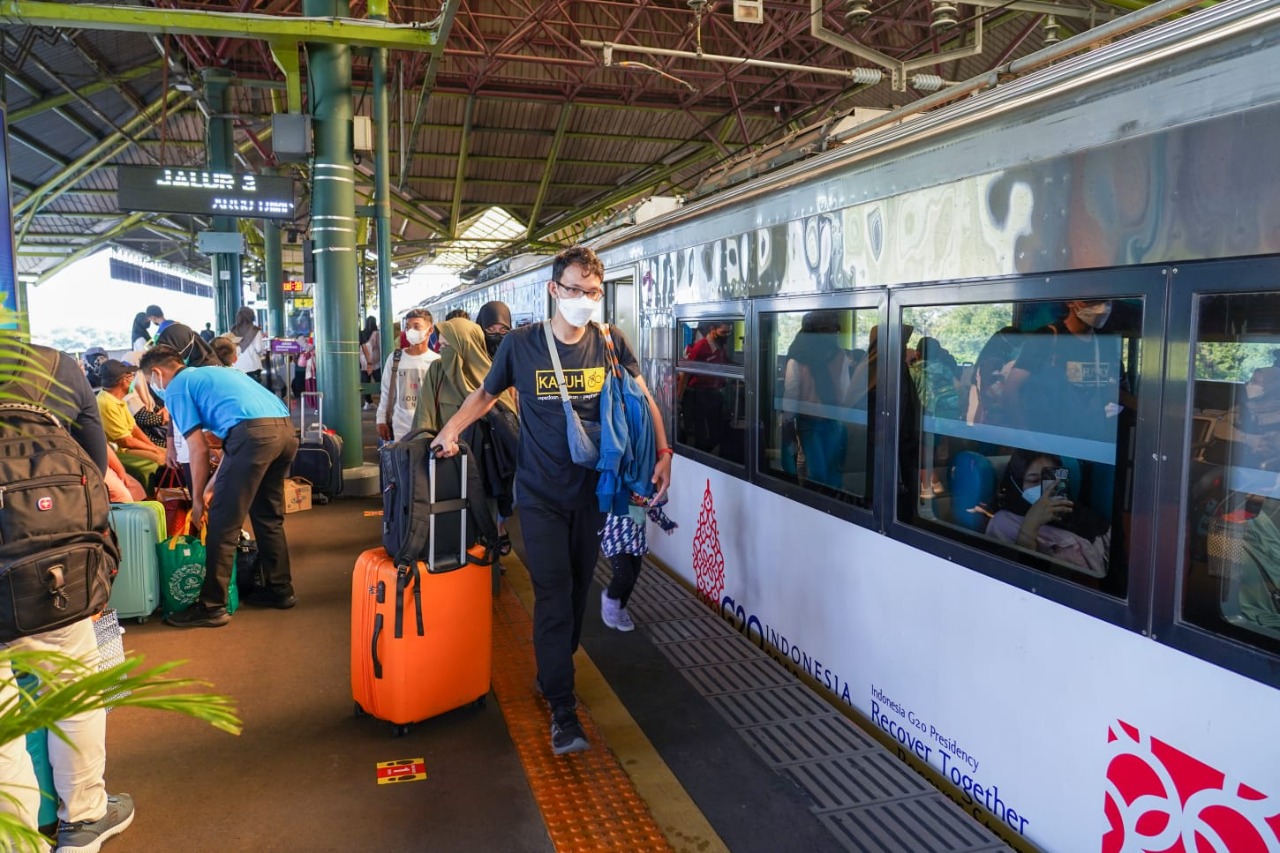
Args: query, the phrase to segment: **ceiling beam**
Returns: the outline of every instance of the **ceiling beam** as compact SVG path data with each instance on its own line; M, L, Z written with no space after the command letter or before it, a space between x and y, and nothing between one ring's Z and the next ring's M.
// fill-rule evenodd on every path
M568 120L573 113L573 105L571 101L561 106L561 114L556 125L556 136L552 141L552 148L547 155L547 164L543 168L543 178L538 184L538 196L534 201L534 210L529 216L529 227L525 232L525 240L532 240L534 233L538 227L538 217L543 211L543 202L547 200L547 192L552 182L552 174L556 173L556 160L559 156L559 151L564 142L564 133L568 128Z
M74 184L106 162L131 143L119 133L113 133L75 160L65 169L36 189L14 207L14 217L26 215L25 231L33 218L30 214L57 198ZM142 133L156 125L167 106L176 112L184 107L191 99L190 95L174 91L166 93L124 124L124 131Z
M183 34L206 38L257 39L344 45L359 47L432 52L440 49L437 30L414 24L403 25L348 18L279 17L270 15L181 9L160 9L151 7L44 2L40 0L0 0L0 18L15 26L39 26L90 29L136 33ZM210 44L209 51L216 56L216 50Z
M459 146L458 162L455 177L451 215L449 221L449 228L450 236L456 238L460 231L460 214L466 165L471 139L475 101L474 97L467 100L464 110L464 120L461 140Z

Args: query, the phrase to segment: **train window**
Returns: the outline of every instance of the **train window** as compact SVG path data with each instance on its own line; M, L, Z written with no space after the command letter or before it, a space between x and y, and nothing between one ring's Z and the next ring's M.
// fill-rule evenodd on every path
M692 367L696 364L743 365L743 351L745 344L745 320L740 317L682 319L677 323L681 350L679 360L681 367Z
M903 520L1119 598L1127 597L1128 526L1142 309L1141 299L1119 300L1030 301L905 307L901 366L902 426L899 449Z
M760 347L761 421L760 464L762 472L799 484L804 488L862 506L870 506L873 466L872 440L874 403L868 404L875 376L874 328L878 314L877 308L766 312L760 313Z
M1183 620L1275 653L1280 651L1280 323L1280 293L1204 295L1197 300L1191 366L1193 407L1188 448L1188 500L1182 604Z
M680 351L677 370L677 400L676 441L678 445L697 450L738 465L745 463L747 430L746 391L743 369L743 351L745 347L745 322L741 315L677 320Z

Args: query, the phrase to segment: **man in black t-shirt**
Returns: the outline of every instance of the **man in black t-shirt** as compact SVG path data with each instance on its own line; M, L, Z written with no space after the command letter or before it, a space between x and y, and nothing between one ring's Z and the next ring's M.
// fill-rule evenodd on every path
M458 436L496 404L499 394L513 386L518 392L520 435L516 485L528 570L535 589L534 644L540 689L550 705L552 752L559 755L590 748L575 711L573 654L578 648L586 601L599 549L603 518L595 494L598 472L573 463L567 439L567 421L543 326L542 322L511 330L499 346L484 384L469 396L432 443L442 457L456 454ZM603 295L603 265L591 249L574 246L555 257L549 289L558 310L550 322L572 407L582 421L600 421L600 395L606 372L606 345L599 327L592 321ZM646 389L656 433L657 463L653 479L659 500L669 487L671 457L660 412ZM611 333L619 363L644 387L637 360L620 330L614 326Z
M1116 439L1118 416L1122 409L1122 336L1099 331L1111 314L1111 302L1074 300L1067 303L1069 313L1065 318L1025 337L1019 357L1005 380L1004 405L1017 424L1034 431L1113 443Z

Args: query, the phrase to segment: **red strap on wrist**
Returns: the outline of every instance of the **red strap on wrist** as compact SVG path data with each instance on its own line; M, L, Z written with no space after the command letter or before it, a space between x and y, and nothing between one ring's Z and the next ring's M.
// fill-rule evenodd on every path
M656 451L657 456L667 455L674 456L674 450L669 447L664 447L666 448L661 448Z

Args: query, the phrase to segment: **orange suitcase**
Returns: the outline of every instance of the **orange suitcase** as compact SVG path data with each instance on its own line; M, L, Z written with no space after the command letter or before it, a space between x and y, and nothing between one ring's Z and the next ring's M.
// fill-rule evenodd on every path
M430 573L423 562L399 572L383 547L365 551L358 559L353 577L352 607L351 682L357 716L368 714L394 724L393 735L407 734L409 725L473 702L482 706L490 688L492 653L492 613L491 566L471 563L444 573ZM484 563L485 548L478 544L467 553Z

